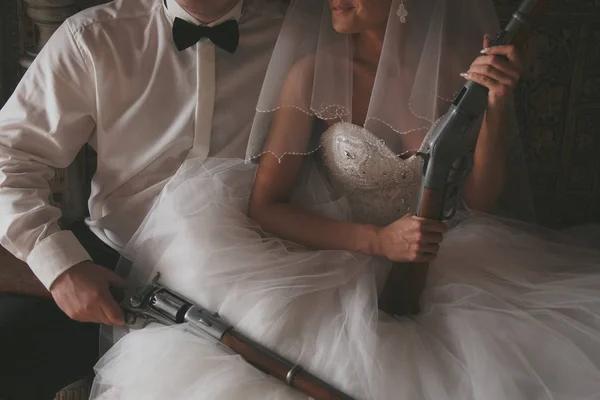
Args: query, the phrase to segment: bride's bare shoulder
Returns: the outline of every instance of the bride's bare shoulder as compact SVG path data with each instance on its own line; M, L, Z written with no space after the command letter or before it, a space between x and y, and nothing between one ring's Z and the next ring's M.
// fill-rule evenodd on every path
M319 62L323 62L323 59L319 60L315 52L304 56L296 61L289 70L286 76L285 86L292 85L290 86L300 87L304 85L311 85L308 87L312 90L316 72L316 66ZM327 66L327 70L335 71L336 69L340 69L344 66L343 63L347 63L350 61L346 59L337 59L328 55L326 60Z

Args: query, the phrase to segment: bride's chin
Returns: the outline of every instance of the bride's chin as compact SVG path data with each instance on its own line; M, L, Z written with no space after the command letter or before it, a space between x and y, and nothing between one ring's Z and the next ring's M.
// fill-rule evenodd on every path
M332 20L334 30L338 33L345 34L355 34L357 30L355 25L352 21L352 17L340 16L334 16Z

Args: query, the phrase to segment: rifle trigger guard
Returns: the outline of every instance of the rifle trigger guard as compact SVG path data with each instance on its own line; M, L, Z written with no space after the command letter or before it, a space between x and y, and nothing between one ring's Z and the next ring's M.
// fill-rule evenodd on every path
M159 322L145 315L134 312L129 311L125 311L125 325L131 329L137 330L142 329L152 322Z
M442 217L442 221L451 220L455 216L458 210L459 201L460 195L460 190L459 190L454 197L452 201L452 206L447 214L446 212Z

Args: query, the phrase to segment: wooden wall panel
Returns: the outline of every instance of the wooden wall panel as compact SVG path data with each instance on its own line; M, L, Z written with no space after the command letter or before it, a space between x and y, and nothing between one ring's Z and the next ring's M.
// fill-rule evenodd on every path
M600 221L600 24L600 0L549 0L548 14L531 44L531 48L537 55L532 74L522 81L517 91L517 108L539 220L545 225L559 227L591 221ZM501 20L506 20L518 4L519 0L495 0Z

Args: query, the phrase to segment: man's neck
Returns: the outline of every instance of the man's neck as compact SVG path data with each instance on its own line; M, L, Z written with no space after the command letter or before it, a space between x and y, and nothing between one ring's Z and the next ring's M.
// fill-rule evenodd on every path
M238 4L240 0L176 0L177 2L182 8L199 21L204 24L209 24L217 20L225 15L230 11Z

